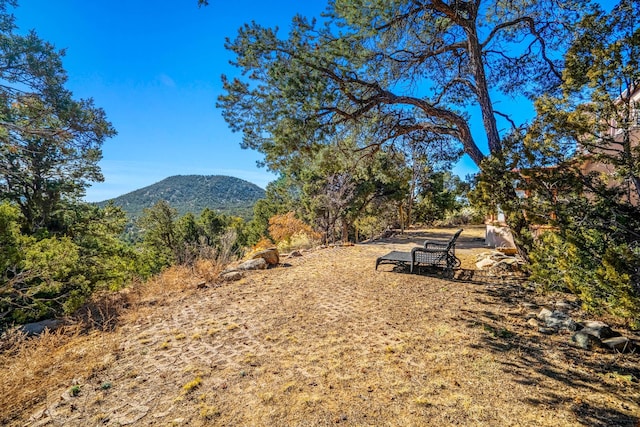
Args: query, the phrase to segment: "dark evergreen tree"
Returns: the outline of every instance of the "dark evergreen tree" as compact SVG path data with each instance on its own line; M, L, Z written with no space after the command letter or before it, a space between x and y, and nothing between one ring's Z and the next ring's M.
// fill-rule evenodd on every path
M54 46L41 40L33 30L23 36L16 33L14 19L7 9L16 3L8 0L1 0L0 8L0 198L16 204L21 209L24 232L31 233L65 232L63 213L66 208L80 199L89 183L103 180L97 163L101 157L101 147L104 141L116 133L106 118L103 110L94 106L92 100L76 100L64 86L67 76L61 61L64 51L56 50Z
M596 311L607 311L640 323L640 215L638 186L640 173L640 106L636 103L640 88L640 24L635 13L640 7L639 0L621 0L609 13L599 10L585 16L578 27L577 37L566 55L565 81L558 96L543 96L536 103L537 116L529 126L509 139L504 158L511 171L508 179L501 178L497 168L492 172L487 168L479 183L478 192L484 192L484 203L495 202L524 210L531 225L555 231L543 237L532 248L532 279L547 288L567 290L579 295L584 307ZM512 200L503 188L515 180L526 197Z

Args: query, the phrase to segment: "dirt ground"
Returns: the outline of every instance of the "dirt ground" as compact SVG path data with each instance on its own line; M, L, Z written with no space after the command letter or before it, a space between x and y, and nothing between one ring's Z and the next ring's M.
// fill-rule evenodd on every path
M333 425L358 426L639 426L640 416L640 356L577 349L571 345L570 334L543 335L529 324L526 316L565 297L538 295L514 279L468 274L451 279L437 273L418 275L395 271L390 264L374 270L376 258L391 250L408 250L426 238L447 240L455 229L416 231L382 241L348 247L327 248L284 260L282 267L250 273L238 282L197 286L202 279L176 274L158 279L156 293L148 294L119 318L115 330L82 335L48 349L52 366L19 363L18 358L38 358L27 350L0 358L0 424L41 426L204 425L235 426L310 426ZM472 273L475 254L484 251L482 227L463 231L456 249L464 270ZM570 313L577 321L586 316L577 309ZM55 382L47 381L61 371Z

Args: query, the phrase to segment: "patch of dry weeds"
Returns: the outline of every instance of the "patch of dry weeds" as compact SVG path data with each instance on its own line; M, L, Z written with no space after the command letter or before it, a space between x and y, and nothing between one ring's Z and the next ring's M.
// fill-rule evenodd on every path
M58 329L54 332L45 332L36 339L31 340L23 339L10 350L0 355L0 405L3 409L0 414L0 425L24 414L23 412L52 397L50 393L61 388L70 388L113 366L118 350L118 344L109 333L80 334L80 327L75 327Z

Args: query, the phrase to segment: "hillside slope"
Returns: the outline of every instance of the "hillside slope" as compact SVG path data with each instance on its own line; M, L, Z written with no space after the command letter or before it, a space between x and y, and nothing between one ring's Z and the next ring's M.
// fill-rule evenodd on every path
M450 280L440 274L420 275L395 272L389 264L374 270L375 259L390 250L407 250L428 238L442 240L456 231L451 229L412 234L367 244L309 251L287 260L287 267L250 272L238 282L218 282L205 266L172 269L132 291L120 294L123 313L111 317L114 326L74 337L52 334L26 342L14 351L0 354L0 409L0 425L17 426L157 425L202 426L426 426L637 426L639 410L640 355L581 350L571 345L567 333L545 334L530 322L527 313L549 305L549 298L524 288L515 280L479 275L470 280ZM482 227L463 232L456 251L469 274L478 251L485 251ZM576 308L571 316L583 316Z
M139 189L116 198L98 203L102 207L110 201L124 209L130 217L135 218L139 217L144 209L152 206L160 200L167 200L181 215L187 212L197 214L207 207L227 214L249 218L252 213L252 208L256 201L263 197L265 193L263 189L247 181L238 178L227 176L180 175L169 177L152 185Z

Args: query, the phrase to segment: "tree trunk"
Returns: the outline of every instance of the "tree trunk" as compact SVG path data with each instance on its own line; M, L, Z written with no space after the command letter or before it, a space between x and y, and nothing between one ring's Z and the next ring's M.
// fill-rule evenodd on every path
M468 38L468 46L469 60L472 65L475 82L477 96L482 115L483 123L488 142L489 150L492 156L501 155L503 147L499 133L486 77L482 56L482 52L475 25L465 26ZM514 242L520 255L528 262L528 247L530 247L528 236L529 225L521 209L514 209L514 211L506 212L505 219L514 237ZM507 194L505 195L508 199L515 200L518 198L514 184L515 183L511 183L506 190ZM482 169L480 163L478 166ZM504 169L506 172L506 164Z
M490 154L494 155L502 151L502 145L489 92L483 60L481 47L478 38L477 31L475 25L465 27L468 39L468 48L469 60L472 65L476 89L478 100L482 115L483 123L489 146Z
M528 249L532 247L532 242L529 230L529 224L524 215L524 211L516 209L505 218L514 238L514 242L519 255L528 263L530 262L528 254ZM518 197L513 190L514 197Z
M349 225L345 218L343 218L341 222L342 222L342 243L347 243L349 240L348 233L349 229Z
M412 170L412 177L410 187L408 200L407 215L407 229L412 225L412 212L417 178L417 167L414 159Z

